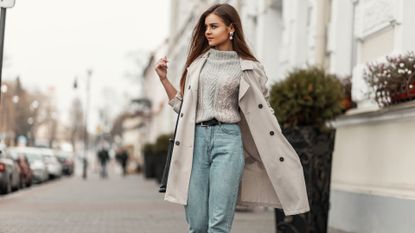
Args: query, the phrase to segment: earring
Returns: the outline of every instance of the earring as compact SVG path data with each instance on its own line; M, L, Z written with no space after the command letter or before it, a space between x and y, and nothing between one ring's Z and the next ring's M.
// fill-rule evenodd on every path
M229 39L232 40L233 40L233 36L234 32L230 32L230 36Z

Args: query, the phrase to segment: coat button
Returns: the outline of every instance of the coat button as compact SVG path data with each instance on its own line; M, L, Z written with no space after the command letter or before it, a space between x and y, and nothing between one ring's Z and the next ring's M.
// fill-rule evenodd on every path
M183 117L184 114L182 113L181 112L180 117Z
M258 108L262 109L263 105L261 103L260 105L259 103Z
M278 159L282 162L285 160L283 159L285 158L281 157Z
M180 142L178 141L177 140L175 144L177 145L180 145Z
M270 135L274 135L274 131L270 131Z
M188 88L189 89L192 87L189 85Z

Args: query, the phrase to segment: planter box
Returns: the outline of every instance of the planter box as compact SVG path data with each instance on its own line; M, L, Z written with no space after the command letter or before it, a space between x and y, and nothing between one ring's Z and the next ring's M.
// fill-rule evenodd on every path
M146 178L156 178L160 184L161 180L165 163L166 159L166 154L164 153L158 153L154 154L144 154L144 174Z
M144 174L145 178L154 178L155 176L155 165L156 155L151 153L147 153L149 154L144 154Z
M296 128L283 129L283 133L288 140L299 155L304 171L305 178L310 206L311 211L308 213L286 217L281 209L275 209L277 233L327 233L330 188L331 166L335 135L335 130L331 130L327 132L322 132L314 127L302 127Z

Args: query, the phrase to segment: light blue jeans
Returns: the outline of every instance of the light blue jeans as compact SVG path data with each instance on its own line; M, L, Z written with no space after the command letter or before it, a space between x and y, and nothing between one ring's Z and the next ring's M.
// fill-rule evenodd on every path
M229 233L232 225L238 194L239 185L244 166L243 148L240 127L237 123L234 124L223 124L212 126L204 126L196 125L194 147L193 161L188 196L188 202L185 208L186 220L189 226L189 233Z

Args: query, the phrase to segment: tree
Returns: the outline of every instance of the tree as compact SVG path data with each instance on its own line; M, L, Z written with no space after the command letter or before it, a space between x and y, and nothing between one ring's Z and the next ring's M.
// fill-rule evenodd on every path
M110 133L112 137L118 136L122 137L124 131L123 126L123 124L124 120L128 118L129 116L130 115L126 112L122 112L117 116L113 122L112 127Z
M71 105L70 112L70 129L71 127L70 140L73 147L74 149L76 141L82 140L84 135L84 113L81 100L79 98L75 98L72 103Z
M14 123L15 143L16 143L19 136L24 136L29 139L29 143L33 141L35 137L32 130L35 123L35 120L37 116L37 111L35 112L31 109L31 105L33 100L33 97L23 87L20 80L20 77L17 77L14 88L14 94L12 98L12 102L14 103Z

